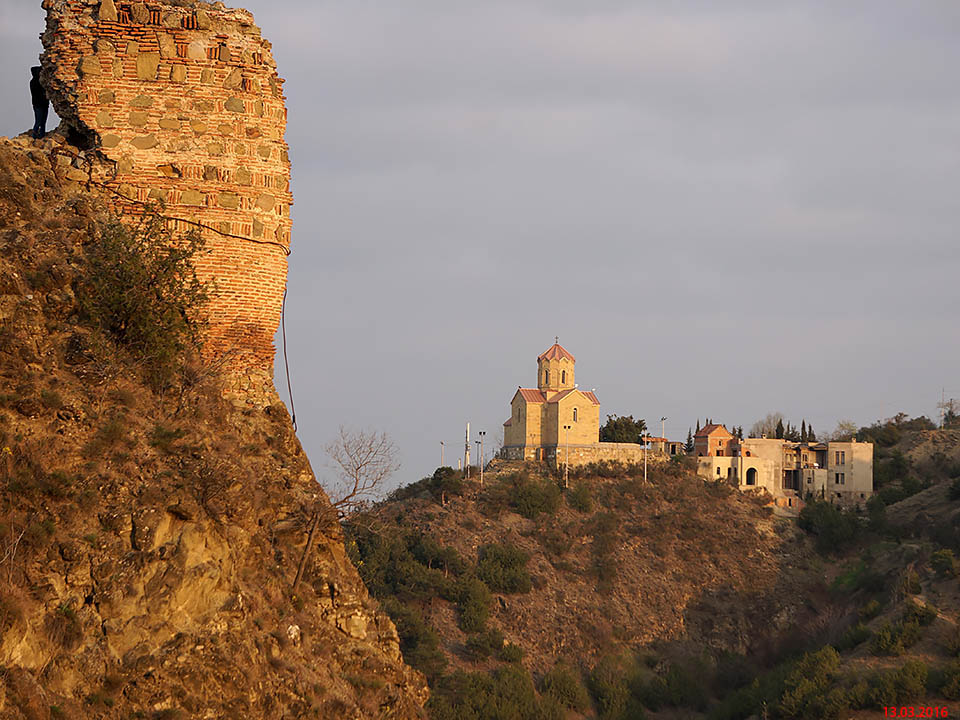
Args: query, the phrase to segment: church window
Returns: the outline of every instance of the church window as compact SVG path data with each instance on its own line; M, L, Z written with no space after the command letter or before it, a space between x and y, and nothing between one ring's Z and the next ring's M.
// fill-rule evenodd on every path
M566 383L566 371L562 369L561 374L561 383L564 384Z
M573 422L577 422L578 420L578 408L574 407L576 408L573 408Z
M549 385L550 381L550 375L549 370L545 370L544 373L544 383L545 385Z

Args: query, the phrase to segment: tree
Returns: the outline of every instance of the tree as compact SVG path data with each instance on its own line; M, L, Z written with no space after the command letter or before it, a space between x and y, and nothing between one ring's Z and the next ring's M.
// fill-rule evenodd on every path
M781 413L778 412L769 413L763 418L754 423L749 432L749 437L759 438L764 436L769 437L774 437L778 423L782 425L783 417Z
M744 435L743 426L738 426L736 431L736 435L741 441L744 437Z
M601 442L642 443L642 439L647 430L646 424L643 419L634 420L632 415L626 416L608 415L606 423L600 430L599 438Z
M690 428L688 428L688 433L685 445L685 452L689 453L693 452L694 448L694 443L693 436L692 432Z
M784 439L784 427L782 419L780 419L777 424L775 428L775 437L778 439Z
M832 441L848 441L857 434L857 425L851 421L847 420L841 420L838 423L834 431L830 434L828 439Z
M341 426L337 438L326 446L325 450L331 461L329 466L337 476L326 489L333 505L341 518L361 509L382 492L385 481L400 467L396 459L397 448L389 437L383 432L359 430L349 430Z
M808 441L807 429L805 419L803 419L801 425L800 442L805 443Z
M817 442L817 438L812 425L809 425L807 429L807 439L809 443L813 443Z

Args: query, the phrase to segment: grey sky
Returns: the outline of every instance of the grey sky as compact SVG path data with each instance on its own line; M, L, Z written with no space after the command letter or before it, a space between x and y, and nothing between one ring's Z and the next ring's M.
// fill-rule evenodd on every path
M862 424L898 411L933 415L942 385L960 397L956 227L960 218L960 99L954 74L960 65L960 6L953 2L583 2L519 0L485 2L250 2L246 4L273 45L288 99L295 202L287 320L289 352L302 438L318 471L322 446L341 423L387 430L403 449L401 482L432 472L445 439L450 458L461 452L464 421L497 438L515 387L535 383L535 358L556 336L577 357L580 387L597 388L602 413L635 414L681 438L698 417L748 426L773 409L827 432L843 417ZM13 134L29 126L28 69L37 56L43 19L38 0L1 0L0 134Z

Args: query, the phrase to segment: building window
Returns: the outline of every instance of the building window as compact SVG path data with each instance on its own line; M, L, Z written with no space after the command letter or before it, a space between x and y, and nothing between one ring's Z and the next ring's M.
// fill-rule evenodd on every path
M845 464L845 451L835 451L835 464L841 465Z
M838 492L836 493L835 494L838 499L842 497L841 495L842 494Z
M562 369L561 374L561 383L564 384L566 383L566 371Z
M843 473L835 473L835 484L841 485L845 484L845 474Z
M544 383L545 385L549 385L550 381L550 375L549 370L545 370L544 373Z
M861 499L864 499L865 498L865 494L863 493L860 494Z
M812 478L813 477L809 476L807 478L807 484L811 484L812 482Z
M716 469L716 473L718 477L719 476L721 475L721 470L718 466Z
M574 407L576 408L573 408L573 422L577 422L578 420L578 408Z

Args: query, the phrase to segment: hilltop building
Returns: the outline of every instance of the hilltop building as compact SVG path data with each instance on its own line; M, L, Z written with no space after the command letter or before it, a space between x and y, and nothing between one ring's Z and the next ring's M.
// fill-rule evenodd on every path
M537 357L537 388L518 387L511 401L511 416L504 424L504 446L501 453L504 458L514 460L543 461L555 466L568 462L572 466L604 461L635 463L644 462L644 445L636 443L609 443L599 441L600 403L594 391L580 391L575 380L575 357L557 342ZM662 455L648 448L648 461ZM671 445L666 442L660 442L664 449Z
M852 440L848 442L802 443L765 437L740 439L732 435L723 425L708 424L695 435L694 444L698 474L705 479L724 480L742 489L766 489L780 506L799 508L808 495L846 505L864 504L873 494L873 444Z

